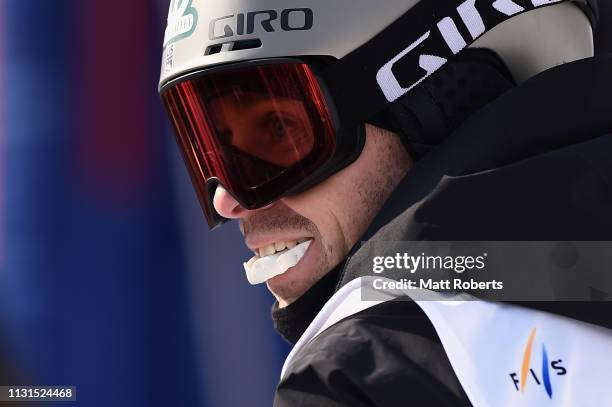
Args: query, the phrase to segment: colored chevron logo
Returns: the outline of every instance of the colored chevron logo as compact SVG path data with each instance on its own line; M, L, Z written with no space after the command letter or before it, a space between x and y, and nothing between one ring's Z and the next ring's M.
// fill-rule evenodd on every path
M563 376L567 374L567 368L563 366L563 359L549 361L548 351L544 343L541 344L541 357L540 372L537 374L532 365L534 358L534 344L536 336L536 328L533 328L530 333L526 344L519 373L513 372L510 376L515 386L516 390L524 394L529 381L534 382L537 386L542 386L551 400L553 397L553 388L551 379L551 375Z

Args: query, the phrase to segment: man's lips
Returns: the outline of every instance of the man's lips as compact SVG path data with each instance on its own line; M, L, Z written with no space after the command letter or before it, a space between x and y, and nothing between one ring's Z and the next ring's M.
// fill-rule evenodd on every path
M302 241L308 239L313 239L313 236L302 233L295 233L297 234L275 235L261 236L257 236L253 235L245 237L245 243L250 250L256 254L258 254L258 249L274 244L278 242L297 242Z

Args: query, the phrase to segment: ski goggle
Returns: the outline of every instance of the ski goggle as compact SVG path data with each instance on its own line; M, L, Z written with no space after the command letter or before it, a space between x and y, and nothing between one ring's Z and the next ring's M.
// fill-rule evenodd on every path
M220 185L228 191L242 207L252 210L266 206L283 197L300 192L323 180L353 162L361 152L364 142L363 127L340 131L339 118L325 85L312 66L300 60L273 59L236 64L189 73L166 84L160 90L161 97L173 125L183 157L187 165L209 225L212 229L226 220L214 210L213 199L216 187Z

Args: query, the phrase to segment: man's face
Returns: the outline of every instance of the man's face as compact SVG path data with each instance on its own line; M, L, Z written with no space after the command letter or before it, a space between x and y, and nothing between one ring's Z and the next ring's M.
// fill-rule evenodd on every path
M238 98L235 94L218 97L211 104L210 112L217 127L215 132L224 136L226 142L235 148L259 159L279 167L287 168L300 161L310 153L314 146L314 131L311 125L306 109L301 101L287 97L274 99L254 93L241 93Z
M362 154L354 163L309 190L293 196L283 198L267 207L255 210L247 210L241 207L233 197L221 187L217 188L214 198L214 206L219 214L229 219L238 219L247 246L256 253L260 249L275 243L298 242L304 239L312 239L310 246L299 262L284 273L267 281L267 285L282 307L292 303L343 260L367 228L390 194L409 169L411 161L398 136L368 124L366 128L366 141ZM299 116L299 112L293 108L293 113Z

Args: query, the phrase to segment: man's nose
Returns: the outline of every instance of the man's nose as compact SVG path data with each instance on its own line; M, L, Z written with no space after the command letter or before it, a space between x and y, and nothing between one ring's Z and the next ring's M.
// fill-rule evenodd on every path
M213 200L213 205L216 211L223 217L229 219L238 219L244 216L249 210L243 208L229 192L219 185L216 189Z

